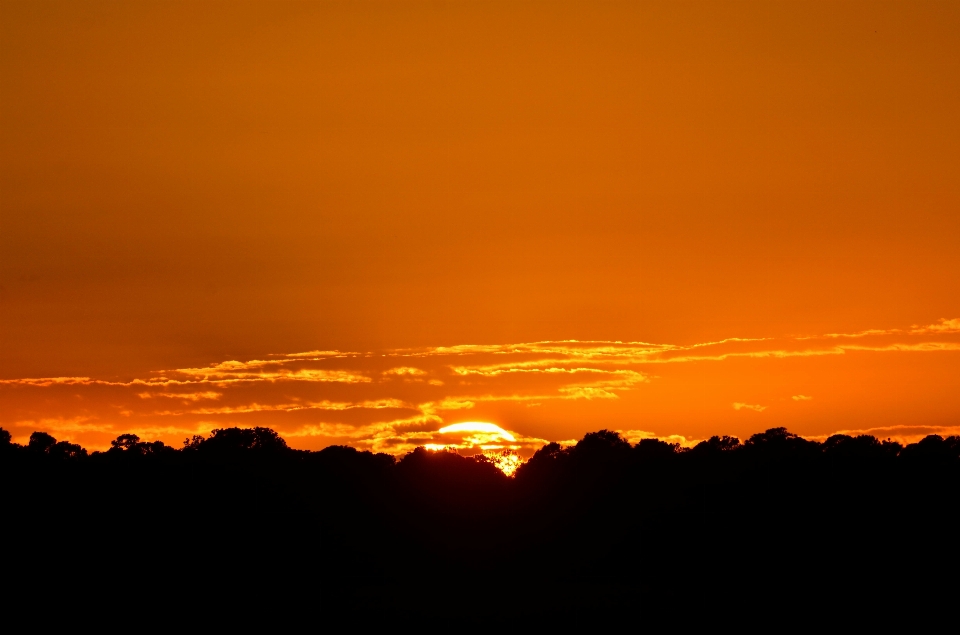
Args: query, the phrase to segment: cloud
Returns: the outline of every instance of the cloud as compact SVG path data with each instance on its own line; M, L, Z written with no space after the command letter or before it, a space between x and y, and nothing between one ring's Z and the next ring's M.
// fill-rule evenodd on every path
M871 336L880 336L906 333L915 335L922 334L935 334L940 333L945 334L956 333L960 333L960 318L947 319L945 318L940 318L937 323L928 325L913 325L909 331L905 331L902 329L868 329L853 333L830 333L825 335L825 337L832 338L861 338Z
M914 326L912 332L915 333L960 333L960 318L946 319L941 317L937 324L933 324L922 327Z
M326 400L319 402L279 404L262 404L254 403L242 406L227 406L219 408L206 408L191 410L190 413L207 415L216 414L240 414L253 412L274 411L280 411L291 412L301 410L326 410L339 411L355 409L380 409L395 408L400 409L412 407L399 399L381 399L379 400L367 400L360 402L333 402Z
M83 430L87 430L93 427L102 430L109 430L111 426L99 422L91 424L86 423L91 421L91 417L81 416L66 418L61 417L25 420L16 421L13 426L21 428L32 428L36 430L49 430L63 432L67 432Z
M413 367L398 367L396 368L392 368L383 372L384 375L411 376L421 376L427 374L426 371Z
M345 352L334 350L326 350L324 351L318 350L298 353L278 354L273 354L270 356L275 356L287 358L300 359L313 359L313 360L332 357L348 357L360 355L359 353Z
M54 385L87 385L95 383L102 383L87 377L50 377L46 378L32 378L6 379L0 380L0 384L41 386L44 387Z
M758 405L753 405L740 402L734 402L732 405L733 408L738 411L743 409L750 410L758 412L763 412L766 408L766 406Z
M264 360L254 360L247 362L227 361L205 368L186 368L173 371L160 371L169 374L180 374L192 379L207 382L222 383L239 380L254 381L287 381L320 382L361 383L373 381L370 377L357 372L311 368L288 369L281 367L286 361ZM269 366L277 367L272 370L264 370Z
M619 396L615 393L600 387L584 386L573 386L558 389L565 399L584 399L588 400L599 399L619 399Z
M885 335L899 333L903 332L899 329L869 329L853 333L831 333L825 334L825 337L832 338L860 338L875 335Z
M138 393L138 397L145 399L156 397L180 399L189 401L210 400L215 400L221 397L222 393L210 391L204 392L184 393L148 392Z
M800 394L802 395L796 395L792 396L792 400L799 402L800 401L809 401L813 399L813 397L804 395Z
M844 350L857 351L888 352L929 352L952 351L960 351L960 342L924 342L912 344L895 344L872 346L848 345L843 346Z

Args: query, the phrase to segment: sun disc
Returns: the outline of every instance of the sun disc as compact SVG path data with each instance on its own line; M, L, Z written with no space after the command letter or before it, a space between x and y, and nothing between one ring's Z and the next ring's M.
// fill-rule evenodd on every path
M453 433L476 432L492 434L496 435L508 441L515 441L515 437L510 433L506 431L494 424L486 422L462 422L443 427L438 432L442 434Z

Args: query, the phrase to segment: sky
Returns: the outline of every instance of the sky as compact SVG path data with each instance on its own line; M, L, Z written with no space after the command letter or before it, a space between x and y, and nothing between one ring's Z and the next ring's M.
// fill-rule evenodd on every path
M22 443L36 429L100 450L125 431L178 446L186 436L232 426L272 426L294 447L317 449L334 443L396 453L453 438L439 429L463 421L492 422L509 433L520 452L608 427L634 440L655 435L689 445L717 433L745 437L776 425L815 439L843 430L909 441L929 433L960 434L960 82L960 4L947 2L255 2L3 2L0 12L0 424Z

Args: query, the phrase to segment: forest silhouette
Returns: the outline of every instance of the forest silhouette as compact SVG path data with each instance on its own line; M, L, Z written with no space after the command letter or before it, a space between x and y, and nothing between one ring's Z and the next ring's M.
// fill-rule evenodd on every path
M392 614L457 615L497 595L499 616L559 612L571 619L627 607L657 612L695 606L729 610L731 602L769 607L826 606L840 602L903 603L906 597L935 601L953 588L954 542L960 528L960 437L930 436L906 446L872 437L836 435L816 443L777 427L741 440L716 436L689 449L652 438L632 445L610 430L588 433L574 447L547 444L508 478L485 457L419 448L400 458L335 445L316 452L291 449L274 430L229 428L187 439L180 450L123 433L103 452L92 452L38 431L22 447L0 428L0 470L3 480L8 574L38 593L68 592L96 579L107 589L182 602L191 597L306 597L322 610Z

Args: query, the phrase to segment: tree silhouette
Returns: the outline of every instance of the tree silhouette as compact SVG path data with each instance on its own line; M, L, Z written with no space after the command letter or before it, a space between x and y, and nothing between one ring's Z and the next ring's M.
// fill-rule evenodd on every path
M46 454L58 441L50 434L43 432L35 431L30 435L27 448L34 453L41 453Z
M161 441L149 442L141 442L139 436L132 434L121 434L115 439L111 441L111 447L107 452L108 455L123 455L124 457L151 456L175 451L172 447L164 445Z
M120 434L115 440L111 441L111 448L121 450L129 450L132 448L136 447L140 440L139 436L134 434Z
M12 443L10 434L0 428L0 476L5 486L3 503L10 554L31 553L24 577L31 571L51 575L93 571L142 591L168 578L200 589L257 589L250 601L260 601L271 586L294 579L321 600L324 611L386 611L455 617L464 600L494 589L522 600L497 612L559 613L569 620L639 607L645 616L674 607L689 612L701 603L718 602L719 610L746 601L748 618L762 607L837 605L861 597L936 597L944 571L952 571L951 542L960 531L960 438L931 435L905 447L869 436L834 435L819 444L777 427L751 436L744 444L730 436L713 436L689 451L663 440L645 439L633 444L609 429L588 433L572 447L545 444L509 479L487 459L419 448L400 458L337 445L315 452L291 450L279 434L267 428L227 428L191 438L179 450L129 434L120 434L105 452L92 452L43 432L34 432L25 448ZM132 537L149 551L130 547Z
M642 439L636 445L634 449L635 456L640 460L662 460L670 458L680 453L682 449L679 443L670 443L657 439Z
M288 447L284 439L272 429L260 427L253 428L239 428L217 429L213 430L210 437L205 439L199 436L195 436L185 442L185 450L216 454L235 454L250 451L261 453L281 453L287 451Z
M696 453L709 453L726 452L735 450L741 447L741 443L738 438L724 435L722 436L713 436L708 439L697 444L692 450Z
M85 456L87 455L87 451L79 445L63 441L58 442L52 435L42 432L33 432L30 437L27 448L29 452L39 455L44 455L60 459L73 459Z
M607 430L601 430L597 432L588 433L573 448L574 455L582 457L603 457L608 459L615 457L621 458L626 456L631 447L628 441L622 437L619 433Z

